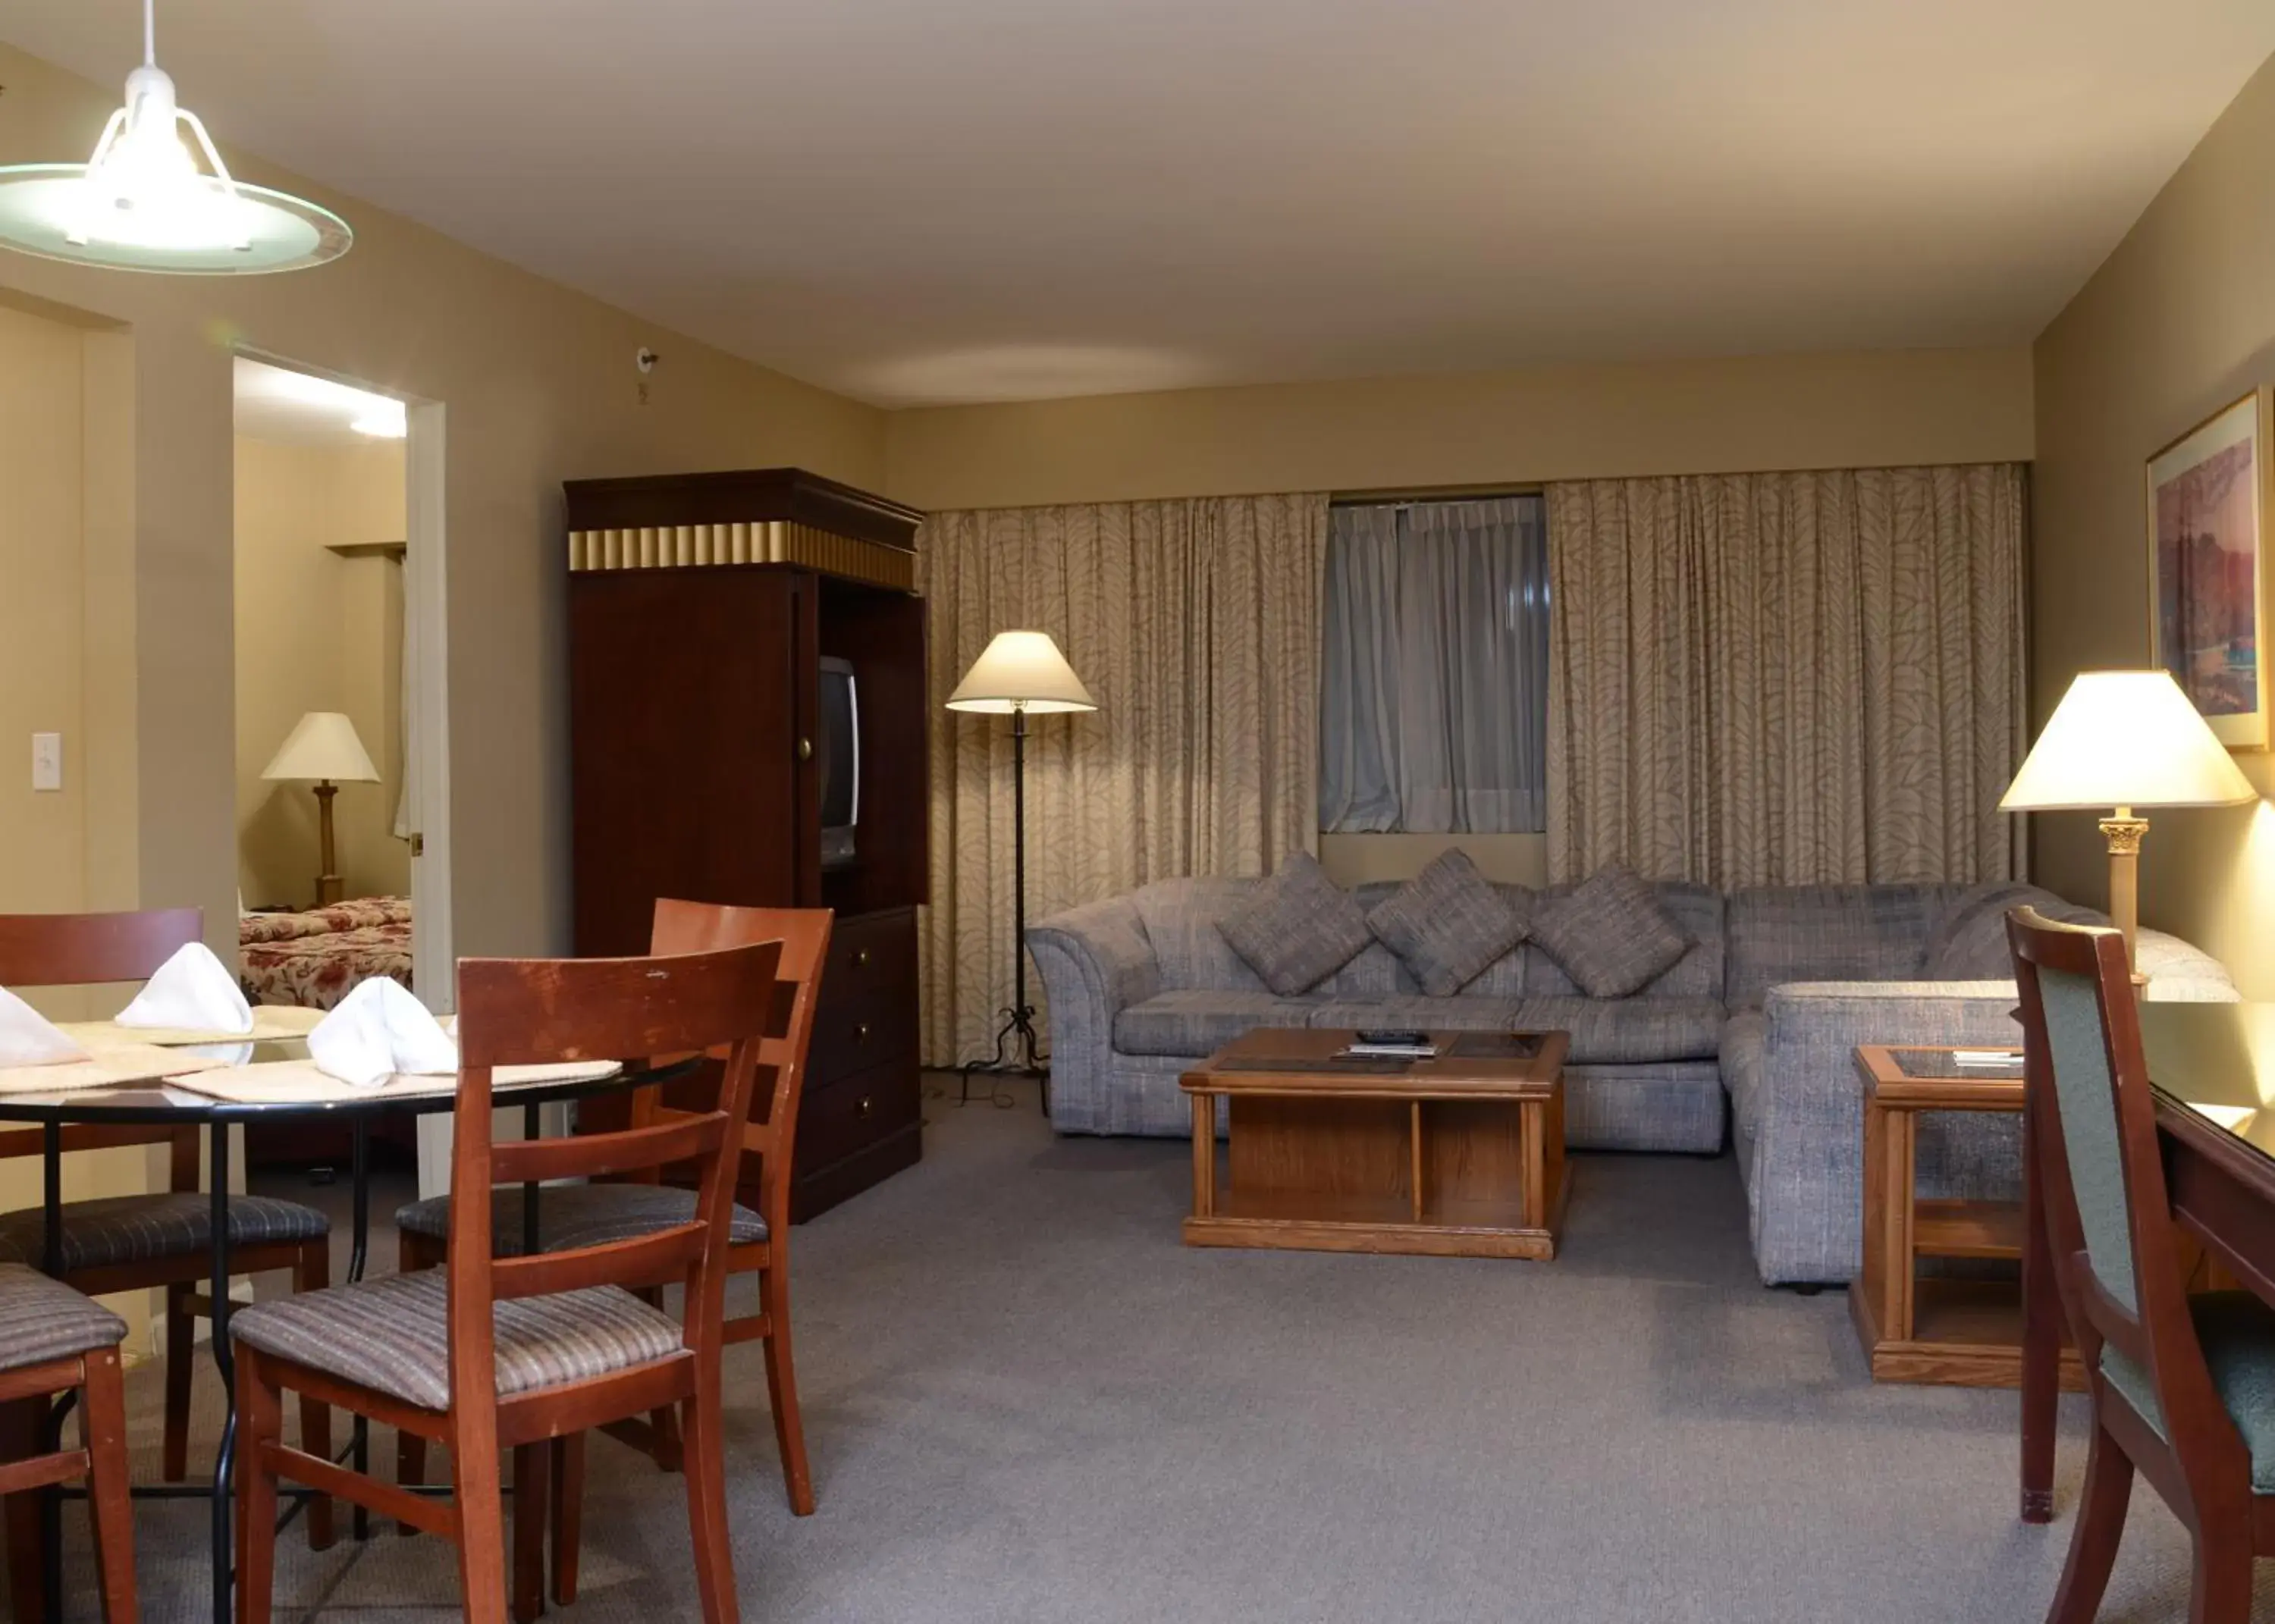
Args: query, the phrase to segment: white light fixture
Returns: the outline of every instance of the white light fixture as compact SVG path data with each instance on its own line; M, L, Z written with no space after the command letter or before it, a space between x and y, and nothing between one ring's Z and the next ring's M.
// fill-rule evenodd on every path
M350 426L354 432L371 437L385 439L404 439L407 437L407 412L400 402L382 401L353 419Z
M127 77L125 105L114 113L87 164L34 164L0 168L0 247L67 262L147 272L204 275L279 273L322 264L347 252L353 234L336 215L299 197L234 181L198 117L178 105L174 84L155 60L155 0L145 0L145 57Z
M986 714L1045 714L1094 711L1098 706L1051 637L1038 631L1008 631L996 634L944 704L948 709Z

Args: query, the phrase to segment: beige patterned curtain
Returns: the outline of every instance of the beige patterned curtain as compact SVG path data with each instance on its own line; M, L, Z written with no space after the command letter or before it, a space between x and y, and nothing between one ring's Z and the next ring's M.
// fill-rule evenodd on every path
M1050 632L1101 707L1096 714L1031 718L1027 767L1027 872L1029 921L1168 875L1269 872L1289 851L1315 847L1319 626L1327 503L1325 495L1281 495L941 513L928 517L919 536L930 614L932 901L924 931L925 1051L931 1064L986 1057L1001 1009L1013 1001L1013 789L1010 719L948 713L941 704L996 631L1028 627ZM1031 964L1030 998L1040 1004Z
M1554 485L1547 489L1553 601L1548 839L1551 875L1576 878L1618 860L1650 875L1717 884L1976 880L2020 876L2022 856L2010 818L1994 811L2024 746L2024 470L2002 465L1594 481Z

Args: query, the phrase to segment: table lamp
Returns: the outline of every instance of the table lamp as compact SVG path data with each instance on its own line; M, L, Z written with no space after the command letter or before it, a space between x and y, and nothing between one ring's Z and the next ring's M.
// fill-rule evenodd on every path
M2110 861L2109 911L2125 940L2128 965L2134 962L2137 925L2138 852L2150 823L2136 812L2148 808L2234 804L2255 799L2257 793L2167 670L2085 671L2075 679L1999 804L2002 811L2114 810L2099 822Z
M1007 631L995 635L945 703L953 711L1013 716L1015 847L1015 1002L997 1034L994 1061L964 1069L967 1091L971 1071L1013 1071L1043 1077L1032 1006L1027 1001L1024 952L1024 769L1028 714L1091 712L1098 706L1051 637L1038 631ZM1006 1065L1005 1046L1016 1031L1024 1062L1016 1066Z
M266 781L313 782L319 809L321 872L318 877L318 907L341 901L343 882L336 869L333 801L338 782L378 782L380 778L348 715L332 712L309 712L303 716L261 775Z

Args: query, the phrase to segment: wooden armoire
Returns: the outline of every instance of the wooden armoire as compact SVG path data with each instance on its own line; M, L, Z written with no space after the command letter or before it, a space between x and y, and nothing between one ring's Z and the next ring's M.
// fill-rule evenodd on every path
M566 484L574 938L580 956L645 953L657 896L754 906L831 906L837 914L819 1004L793 1158L793 1216L806 1219L918 1160L920 1152L916 910L928 888L926 607L915 592L917 511L801 471L779 470L576 481ZM860 789L850 854L823 862L819 700L825 664L854 673Z

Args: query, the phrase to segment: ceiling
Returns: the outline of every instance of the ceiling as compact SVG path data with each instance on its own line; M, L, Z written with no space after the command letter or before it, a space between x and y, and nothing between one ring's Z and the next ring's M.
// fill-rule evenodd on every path
M2275 4L2260 0L161 0L159 57L220 139L735 352L849 394L888 404L1027 398L1193 385L1488 368L1540 361L2016 343L2029 340L2085 280L2275 43ZM110 85L136 59L135 0L0 0L0 38Z
M234 425L237 434L253 439L302 445L369 446L378 440L401 439L405 411L400 401L306 374L239 357L234 360Z

